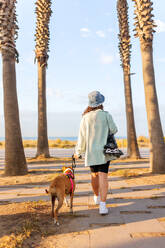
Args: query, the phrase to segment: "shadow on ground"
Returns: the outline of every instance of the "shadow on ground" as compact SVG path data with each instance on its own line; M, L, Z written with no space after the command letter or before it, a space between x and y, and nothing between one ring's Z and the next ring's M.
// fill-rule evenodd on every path
M45 238L56 236L63 234L79 235L84 232L92 230L96 230L101 228L110 228L109 231L115 227L123 226L128 223L140 222L145 220L149 220L155 218L154 213L152 208L148 208L146 209L143 207L140 210L135 208L140 205L144 206L146 199L137 199L134 198L130 199L109 199L107 203L111 208L110 214L106 216L100 216L98 212L98 207L85 203L75 203L74 206L75 211L74 214L70 214L64 205L59 216L60 227L55 226L50 215L51 206L50 202L46 202L42 201L41 202L23 203L16 203L11 205L7 205L5 211L1 212L0 221L0 231L1 229L0 237L3 237L12 233L17 233L18 234L25 231L31 233L30 237L24 242L25 247L33 242L34 245L35 241L37 245ZM165 211L159 211L159 215L157 212L157 218L163 218ZM78 210L79 206L83 206L87 208L87 210ZM123 244L113 247L123 248L127 244ZM149 206L153 204L154 200L150 198L150 202ZM115 206L116 203L121 203L120 207ZM150 243L150 238L144 240ZM129 242L126 247L131 247ZM161 196L165 198L164 192ZM108 248L108 246L101 246L103 247ZM136 242L140 242L139 240Z

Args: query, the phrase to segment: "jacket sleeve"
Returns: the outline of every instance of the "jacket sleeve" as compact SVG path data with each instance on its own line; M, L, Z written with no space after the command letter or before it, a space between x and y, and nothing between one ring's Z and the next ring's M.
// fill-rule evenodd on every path
M109 126L110 133L113 134L117 133L118 131L117 127L111 115L108 113L107 118Z
M77 144L75 148L75 153L79 156L83 153L85 153L86 147L86 136L85 121L83 117L80 123L80 126L78 138Z

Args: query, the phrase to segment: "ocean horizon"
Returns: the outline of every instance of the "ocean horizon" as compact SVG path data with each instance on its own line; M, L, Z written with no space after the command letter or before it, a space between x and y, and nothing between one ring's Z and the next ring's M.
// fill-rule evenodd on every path
M69 137L65 136L64 137L62 136L50 136L49 135L48 140L54 140L58 139L65 140L73 141L77 141L78 137L76 136L69 136L71 137L67 136ZM24 140L37 140L37 137L27 137L25 136L21 138ZM126 137L122 136L117 136L114 138L119 139L126 139ZM5 139L5 137L0 137L0 141L4 141Z

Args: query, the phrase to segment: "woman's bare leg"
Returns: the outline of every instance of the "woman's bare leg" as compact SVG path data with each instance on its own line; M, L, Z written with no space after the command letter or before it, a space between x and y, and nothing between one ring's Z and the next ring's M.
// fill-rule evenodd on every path
M106 202L108 190L108 175L107 173L99 172L99 184L100 200L102 202Z
M99 178L98 173L91 173L91 182L94 194L97 196L99 195Z

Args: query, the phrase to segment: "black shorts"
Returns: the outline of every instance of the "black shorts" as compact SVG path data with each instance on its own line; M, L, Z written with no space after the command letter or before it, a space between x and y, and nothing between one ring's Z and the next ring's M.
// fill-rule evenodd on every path
M91 166L90 167L91 172L94 173L99 172L108 173L110 161L109 161L105 164L103 164Z

